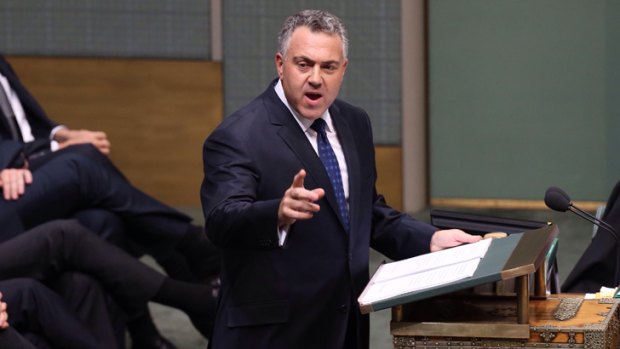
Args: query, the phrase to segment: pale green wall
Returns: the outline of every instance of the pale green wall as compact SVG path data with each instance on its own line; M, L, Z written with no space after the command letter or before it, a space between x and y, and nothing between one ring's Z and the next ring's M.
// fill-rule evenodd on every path
M429 84L431 197L436 198L485 198L541 200L548 185L562 186L576 200L605 200L615 182L620 179L619 103L620 63L620 7L617 0L469 0L429 0Z

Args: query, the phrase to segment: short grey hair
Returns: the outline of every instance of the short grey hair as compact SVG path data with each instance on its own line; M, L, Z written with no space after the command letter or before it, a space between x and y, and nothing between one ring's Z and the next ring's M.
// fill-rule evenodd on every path
M341 39L343 47L343 55L346 60L348 52L348 42L347 33L344 25L340 18L326 11L320 10L310 10L304 10L287 18L283 24L280 32L278 36L278 52L284 57L289 46L290 39L295 29L302 26L306 26L313 32L318 32L338 35Z

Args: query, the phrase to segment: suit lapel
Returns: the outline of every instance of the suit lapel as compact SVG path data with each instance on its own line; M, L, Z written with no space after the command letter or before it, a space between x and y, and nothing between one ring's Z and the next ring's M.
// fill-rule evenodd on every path
M307 174L305 183L308 184L313 182L319 187L325 190L325 197L330 207L336 215L344 228L338 209L338 205L332 185L323 164L294 117L287 108L280 100L273 88L271 84L265 94L265 104L269 114L271 123L275 126L279 127L278 134L281 138L302 163ZM307 185L306 188L313 189L312 185Z
M9 133L10 126L8 125L8 121L5 114L4 115L4 111L0 107L0 123L2 126L2 132L0 132L0 138L9 139L11 139L11 135ZM9 83L10 86L12 80L8 77L6 64L3 58L1 59L0 60L0 74L6 78ZM3 87L1 86L0 86L1 89Z
M21 102L23 98L23 92L24 88L16 78L13 71L9 67L7 62L3 58L0 61L0 73L7 79L9 86L17 95ZM13 139L9 131L11 127L7 118L0 107L0 114L2 121L2 137L6 139ZM25 107L22 101L22 106L27 116L28 114ZM7 99L8 97L8 91L7 93Z

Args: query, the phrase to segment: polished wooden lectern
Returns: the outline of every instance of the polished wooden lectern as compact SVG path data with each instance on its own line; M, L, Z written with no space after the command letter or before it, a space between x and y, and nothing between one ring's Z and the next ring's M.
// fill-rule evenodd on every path
M403 295L368 306L364 310L371 311L392 307L391 333L394 338L394 349L433 348L582 348L605 349L617 348L619 334L618 299L594 300L584 300L582 295L549 295L547 290L546 263L557 242L558 227L550 224L542 228L513 234L505 238L493 240L486 254L471 278ZM514 280L514 289L510 293L503 290L501 294L493 291L498 289L491 286L490 292L478 292L478 287L484 284L496 284Z

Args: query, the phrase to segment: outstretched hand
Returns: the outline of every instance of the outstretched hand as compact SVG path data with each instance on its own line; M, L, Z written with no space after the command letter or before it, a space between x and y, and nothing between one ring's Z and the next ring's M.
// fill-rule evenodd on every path
M471 243L476 242L482 239L482 237L477 235L472 235L465 232L459 229L451 229L447 230L440 230L435 232L431 238L430 251L433 252L460 245L466 243Z
M301 169L295 176L291 185L285 193L280 203L278 211L278 226L281 227L292 224L297 220L303 220L312 218L314 213L320 211L320 206L314 202L321 199L325 194L324 190L320 188L308 190L304 187L304 181L306 174L305 170Z

